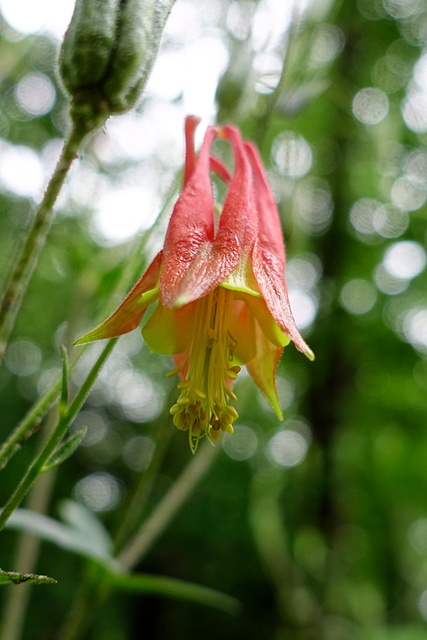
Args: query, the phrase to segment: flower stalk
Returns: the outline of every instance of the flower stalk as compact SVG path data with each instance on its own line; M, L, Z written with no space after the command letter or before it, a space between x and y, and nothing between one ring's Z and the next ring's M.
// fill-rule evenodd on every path
M54 212L53 208L73 161L77 157L78 152L90 131L80 122L73 126L69 136L65 142L62 152L51 179L47 187L42 200L35 213L32 224L10 277L0 304L0 364L7 348L9 337L12 331L30 280L46 241L49 230L54 217Z

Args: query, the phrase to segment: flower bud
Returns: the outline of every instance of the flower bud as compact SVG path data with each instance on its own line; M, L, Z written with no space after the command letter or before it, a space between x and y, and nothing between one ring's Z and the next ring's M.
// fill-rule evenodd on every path
M59 59L59 71L65 88L72 98L71 116L74 120L83 119L89 127L99 126L111 114L123 113L132 107L141 95L155 59L166 20L175 0L76 0L75 9L61 48Z

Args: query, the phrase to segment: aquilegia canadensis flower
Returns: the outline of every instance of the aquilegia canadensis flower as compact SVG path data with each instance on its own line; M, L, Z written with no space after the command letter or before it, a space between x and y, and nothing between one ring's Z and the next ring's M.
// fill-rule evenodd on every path
M284 277L285 253L278 213L257 149L252 143L242 140L239 130L232 125L208 127L199 155L194 152L194 134L198 121L193 116L186 119L186 155L183 190L174 207L162 249L116 311L99 326L78 340L76 344L122 335L137 327L149 305L157 301L157 306L142 330L142 335L152 351L174 356L175 368L169 375L178 374L180 395L170 411L177 428L188 432L191 449L195 451L200 438L206 436L212 441L218 440L221 432L232 433L238 411L228 403L238 400L231 388L243 364L280 419L282 419L275 383L276 369L284 347L290 341L311 360L314 356L297 329L291 311ZM211 153L211 146L216 137L230 141L234 159L234 170L231 176L221 161ZM217 216L209 171L215 172L229 186L221 212Z

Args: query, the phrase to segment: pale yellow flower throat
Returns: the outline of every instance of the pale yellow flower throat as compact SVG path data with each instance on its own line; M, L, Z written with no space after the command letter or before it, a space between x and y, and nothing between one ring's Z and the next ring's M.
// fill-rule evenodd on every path
M186 356L188 367L186 378L177 385L181 392L177 402L170 410L175 426L181 430L188 430L191 450L196 451L199 439L205 435L214 441L219 439L221 431L230 433L234 431L232 424L238 417L236 409L226 403L230 400L237 401L236 396L226 383L237 378L240 367L233 365L233 354L237 344L229 330L233 299L233 292L218 286L215 290L197 301L192 341ZM178 372L175 370L168 375L173 375Z

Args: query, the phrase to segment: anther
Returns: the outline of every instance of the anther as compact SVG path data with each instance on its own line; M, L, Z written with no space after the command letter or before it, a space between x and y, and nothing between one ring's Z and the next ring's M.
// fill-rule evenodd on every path
M175 404L170 408L169 413L174 416L181 408L179 404Z
M202 391L199 389L194 389L194 392L197 397L202 400L206 399L206 394Z
M173 369L166 374L166 378L170 378L173 377L179 373L179 369Z
M237 346L237 342L233 337L229 331L228 334L229 341L228 343L230 347L235 348Z
M177 388L181 390L186 389L191 385L191 381L187 379L188 380L182 380L182 381L178 383Z
M220 431L215 429L211 428L209 432L209 435L212 440L217 441L219 440L220 436Z
M229 416L230 416L232 420L234 420L238 419L239 415L235 408L231 406L227 406L225 410L228 415Z
M183 406L183 405L187 405L190 403L190 399L188 396L184 396L182 395L178 398L177 403L177 404Z
M178 429L183 431L188 429L188 423L187 418L184 412L179 412L173 416L173 422Z
M226 386L225 390L228 397L235 402L237 401L237 397L232 390L227 387Z

